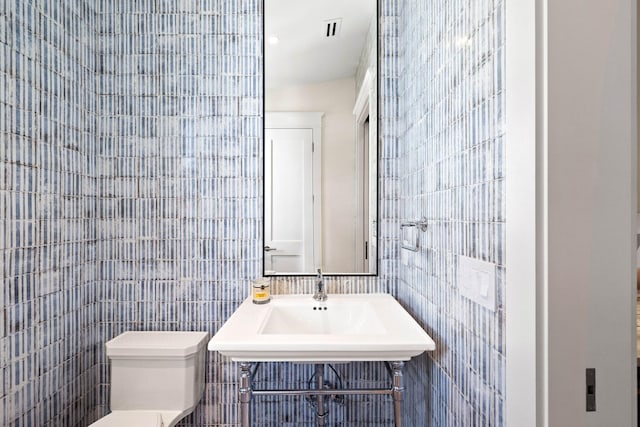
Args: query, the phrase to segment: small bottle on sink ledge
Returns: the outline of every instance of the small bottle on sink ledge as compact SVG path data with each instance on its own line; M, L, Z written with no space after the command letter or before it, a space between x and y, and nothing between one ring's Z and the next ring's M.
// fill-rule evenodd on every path
M270 302L270 278L263 278L265 277L254 280L252 283L252 297L253 303L258 304L265 304Z

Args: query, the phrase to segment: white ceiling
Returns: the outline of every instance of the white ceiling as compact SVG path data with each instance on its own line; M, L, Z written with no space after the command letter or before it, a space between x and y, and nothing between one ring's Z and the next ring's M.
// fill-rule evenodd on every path
M297 85L325 81L354 76L356 71L369 27L376 12L376 0L265 0L265 83L267 88L275 88L290 85ZM342 18L342 28L339 36L327 39L325 21L335 18ZM268 38L275 34L281 41L276 45L269 44Z

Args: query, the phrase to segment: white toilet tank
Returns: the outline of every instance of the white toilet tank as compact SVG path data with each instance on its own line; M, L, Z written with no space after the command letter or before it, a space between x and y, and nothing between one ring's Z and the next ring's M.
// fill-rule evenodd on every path
M122 334L106 343L106 352L111 364L111 411L145 410L191 412L202 396L204 387L207 332L163 332L147 331L143 332L131 331Z

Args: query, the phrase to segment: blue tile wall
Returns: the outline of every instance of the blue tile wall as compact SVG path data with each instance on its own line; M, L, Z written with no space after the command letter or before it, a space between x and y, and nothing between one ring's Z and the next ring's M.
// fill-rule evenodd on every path
M260 12L258 1L120 2L102 3L99 23L100 77L99 184L101 192L99 223L100 296L99 337L103 342L126 330L217 330L246 296L247 280L260 274L261 198L261 110L262 78ZM211 354L204 403L182 425L232 425L235 420L235 365ZM97 416L108 413L109 391L109 368L104 352L99 351L100 387Z
M0 0L0 272L2 280L0 291L0 426L85 426L91 409L95 406L97 370L95 362L96 336L95 332L97 271L95 222L97 198L95 136L96 131L95 60L94 32L97 14L91 3L83 0L56 1L40 0L26 1Z
M504 0L436 0L432 1L406 0L399 3L398 35L400 48L398 66L399 123L398 142L400 177L400 217L409 220L427 217L430 229L421 236L421 247L418 253L401 251L398 262L398 298L426 329L437 343L437 351L414 359L407 367L406 424L440 426L499 426L504 424L505 374L504 296L505 292L504 117ZM460 255L480 259L495 264L499 309L493 313L461 296L458 291L457 263Z

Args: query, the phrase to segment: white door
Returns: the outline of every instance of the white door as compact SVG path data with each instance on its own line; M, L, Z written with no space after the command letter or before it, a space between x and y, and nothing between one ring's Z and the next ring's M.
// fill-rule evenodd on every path
M313 184L312 129L265 129L265 246L264 250L265 270L267 274L305 273L314 272L313 241Z

